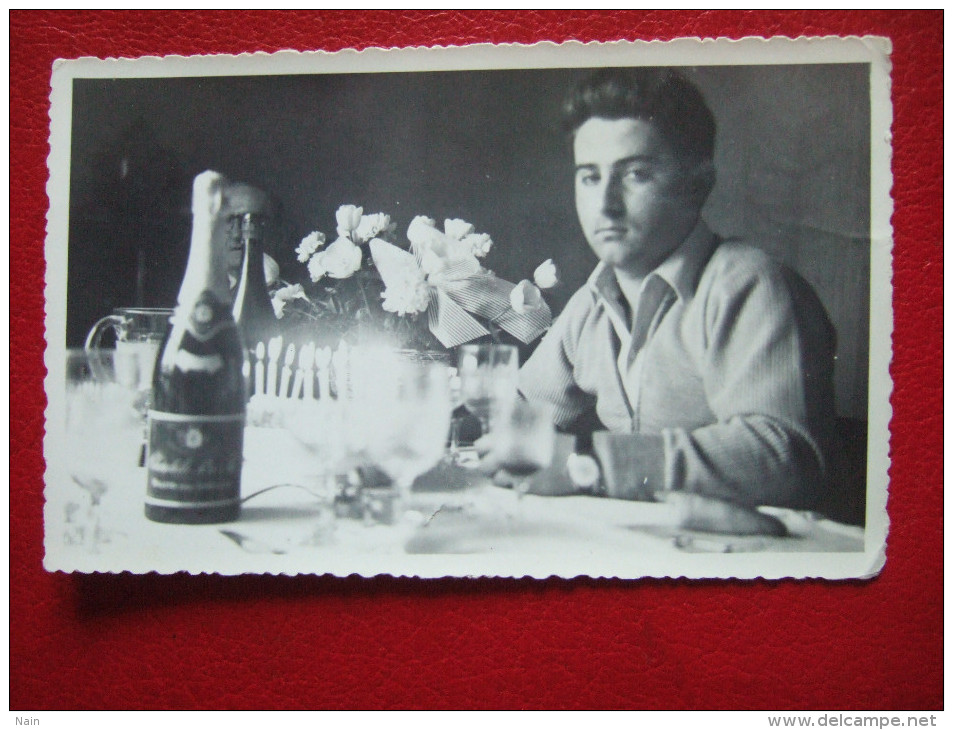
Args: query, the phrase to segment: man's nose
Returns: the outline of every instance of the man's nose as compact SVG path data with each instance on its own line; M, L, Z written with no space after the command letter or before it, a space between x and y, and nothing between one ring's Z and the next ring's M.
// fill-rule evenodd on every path
M602 213L606 216L612 218L617 218L624 214L624 203L622 195L621 186L618 181L609 177L602 192Z

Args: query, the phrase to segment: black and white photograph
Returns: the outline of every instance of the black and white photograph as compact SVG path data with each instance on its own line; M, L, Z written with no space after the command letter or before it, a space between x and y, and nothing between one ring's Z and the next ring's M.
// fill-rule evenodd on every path
M551 44L59 61L52 75L46 309L45 568L50 571L532 577L853 578L875 576L886 560L891 333L890 46L880 38Z

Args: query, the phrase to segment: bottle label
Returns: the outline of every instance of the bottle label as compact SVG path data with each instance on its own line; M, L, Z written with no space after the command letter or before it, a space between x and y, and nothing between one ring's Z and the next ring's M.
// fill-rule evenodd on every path
M155 506L189 508L211 508L233 504L239 500L244 428L244 413L213 416L198 416L149 411L149 440L147 497L146 502Z
M230 315L230 308L218 301L210 290L204 290L184 321L186 328L195 339L201 342L208 342L222 331L234 326L234 321Z

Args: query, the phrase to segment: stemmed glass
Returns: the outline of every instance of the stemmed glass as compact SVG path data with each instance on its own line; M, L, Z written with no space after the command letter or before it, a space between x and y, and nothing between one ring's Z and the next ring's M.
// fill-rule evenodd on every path
M375 377L361 383L350 406L350 417L360 419L347 427L352 433L357 427L364 432L364 451L369 461L384 472L394 483L393 496L405 501L416 478L437 464L444 455L451 421L450 373L448 367L439 363L410 363L397 358L378 363Z
M284 422L285 426L303 448L305 453L306 481L309 487L317 487L325 497L333 498L336 477L346 457L346 445L343 418L343 410L340 402L327 397L322 399L290 400Z
M113 351L92 352L70 350L67 355L66 384L65 460L71 483L86 493L86 505L71 501L66 504L67 543L85 545L95 552L101 544L111 541L111 532L101 526L103 500L112 484L119 480L135 481L140 448L142 429L138 409L138 389L118 380Z
M518 378L518 352L516 346L493 344L472 344L460 346L458 356L458 369L463 403L471 413L479 419L483 435L489 433L494 412L499 409L509 408L517 398Z

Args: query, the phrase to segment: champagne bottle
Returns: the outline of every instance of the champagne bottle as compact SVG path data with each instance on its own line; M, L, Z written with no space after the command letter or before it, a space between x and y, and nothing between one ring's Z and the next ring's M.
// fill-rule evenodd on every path
M236 520L240 512L240 486L246 395L243 367L245 356L237 326L232 316L224 249L226 178L209 170L196 177L193 187L193 222L190 252L171 327L159 353L153 380L153 406L149 413L148 479L145 512L150 520L172 523L209 523Z
M244 253L241 274L235 297L232 313L239 328L246 351L254 350L258 342L267 343L277 332L278 322L268 294L265 280L262 241L263 242L264 216L253 213L245 213L240 216L241 232Z

